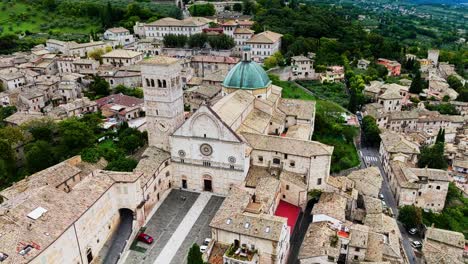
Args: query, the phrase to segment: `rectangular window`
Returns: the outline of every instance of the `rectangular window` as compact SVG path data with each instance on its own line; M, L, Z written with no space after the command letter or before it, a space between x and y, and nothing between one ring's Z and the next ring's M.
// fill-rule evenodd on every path
M437 186L436 189L439 190L440 190L440 186Z
M321 177L320 179L319 177L317 180L317 185L321 185L322 181Z
M289 185L286 185L286 190L289 190Z
M287 159L288 158L288 154L284 154L284 158Z

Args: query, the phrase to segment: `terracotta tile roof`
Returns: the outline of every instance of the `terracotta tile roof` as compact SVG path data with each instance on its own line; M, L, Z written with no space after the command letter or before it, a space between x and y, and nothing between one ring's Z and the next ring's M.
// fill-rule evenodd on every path
M270 31L266 31L255 35L250 39L245 42L248 43L267 43L271 44L275 43L280 40L283 35L281 34Z
M144 100L139 98L134 97L125 95L121 93L119 94L115 94L104 97L97 100L96 101L97 104L99 108L107 104L113 104L125 106L127 107L131 107L144 104Z

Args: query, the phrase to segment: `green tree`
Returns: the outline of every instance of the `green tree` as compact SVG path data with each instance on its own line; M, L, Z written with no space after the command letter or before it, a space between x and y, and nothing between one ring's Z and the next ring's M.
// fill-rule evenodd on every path
M454 75L450 75L449 77L448 75L447 81L451 88L457 91L460 91L463 87L463 85L461 81Z
M164 36L163 41L164 46L170 48L181 48L185 46L187 42L188 39L187 36L183 35L168 34Z
M46 9L50 11L54 11L57 6L57 4L55 0L42 0L42 4Z
M276 67L278 64L277 58L274 56L270 56L265 59L263 63L265 68L268 69L270 69Z
M466 83L465 88L461 89L461 91L459 91L459 96L457 98L458 101L467 102L468 102L468 88Z
M42 140L48 142L52 142L54 134L57 130L58 129L57 125L53 120L47 119L43 119L39 120L33 120L21 126L23 130L28 132L33 136L34 140Z
M195 242L189 250L187 258L187 264L203 264L202 253L200 252L200 248L197 244Z
M2 121L6 118L15 113L17 110L15 106L2 106L4 107L0 107L0 121Z
M137 166L138 162L138 161L135 160L130 158L121 157L121 158L111 161L110 161L105 169L108 170L112 171L116 171L131 172Z
M99 76L93 76L93 80L89 86L89 93L90 91L89 97L96 98L96 99L102 97L106 96L110 94L110 86L108 82L103 78Z
M418 71L415 75L411 83L409 90L410 93L418 94L422 92L424 86L422 81L420 72Z
M242 6L243 14L246 15L251 15L255 13L256 5L255 7L255 2L254 2L250 0L243 0L242 2Z
M445 141L445 129L440 128L437 135L436 139L436 143L444 143Z
M235 3L233 6L233 11L237 12L241 12L242 10L242 4L240 3Z
M88 57L98 61L102 64L102 55L106 54L105 53L105 50L101 48L97 48L89 52L88 53Z
M142 138L139 134L133 133L132 134L120 136L118 145L122 148L126 150L127 153L131 154L135 153L133 152L145 143L144 142Z
M80 155L81 155L82 160L88 162L92 163L96 163L99 159L101 156L100 157L99 149L95 147L90 147L82 150Z
M210 3L206 3L208 4L196 4L192 5L189 7L189 11L192 16L211 16L215 15L216 11L214 5Z
M381 140L380 135L380 129L379 129L375 119L371 116L368 115L363 118L362 123L362 130L365 141L368 145L373 146L377 146L379 145Z
M11 173L9 170L9 168L5 160L1 159L0 160L0 188L8 186L11 181ZM2 202L0 198L0 203Z
M38 171L48 168L56 163L54 156L54 151L52 147L48 142L41 140L28 144L25 148L26 165L28 172L32 174Z
M5 139L0 139L0 160L5 164L0 164L1 165L0 170L1 170L0 174L5 174L9 176L5 178L4 177L3 182L0 182L0 186L1 185L9 184L12 176L14 173L16 165L16 162L15 153L10 143ZM1 178L0 181L2 180Z
M418 228L421 226L422 222L422 209L413 205L405 205L399 209L398 220L404 224L407 228Z
M13 146L22 141L24 141L24 137L25 139L23 132L20 128L16 127L7 126L3 128L0 128L0 139L6 140Z
M198 33L190 36L188 40L188 45L192 48L203 48L208 40L208 36L204 33Z
M420 154L418 161L418 166L421 168L427 167L437 169L447 169L448 166L444 156L444 143L440 142L430 146L425 146L421 149Z
M58 128L59 136L59 142L62 148L66 151L65 155L68 156L76 155L82 149L91 146L95 141L95 137L91 127L89 127L86 123L82 122L75 118L69 118L59 123L59 130Z
M220 35L209 36L208 38L208 42L211 48L217 50L221 50L230 49L234 47L235 46L235 42L233 38L225 34L218 34Z

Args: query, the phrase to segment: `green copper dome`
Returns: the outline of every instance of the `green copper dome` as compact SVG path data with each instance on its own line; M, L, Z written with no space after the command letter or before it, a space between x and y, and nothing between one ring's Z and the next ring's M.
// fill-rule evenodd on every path
M260 65L253 61L245 60L240 62L232 68L224 79L223 86L228 88L249 89L249 90L263 88L267 87L272 83L265 71Z

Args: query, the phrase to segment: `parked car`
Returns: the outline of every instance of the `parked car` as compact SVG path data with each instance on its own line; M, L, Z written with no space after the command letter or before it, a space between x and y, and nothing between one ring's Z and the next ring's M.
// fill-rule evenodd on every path
M422 247L422 243L419 241L412 241L411 244L412 247L417 249Z
M210 238L205 238L205 239L200 247L200 252L203 253L207 250L208 246L212 239Z
M210 238L205 238L205 239L202 245L208 246L212 239Z
M384 200L380 201L382 202L382 206L384 209L387 208L387 205L385 201Z
M140 233L138 236L138 240L147 244L152 244L154 240L152 237L144 233Z
M408 233L412 235L414 235L418 233L418 230L416 228L413 228L409 229Z
M200 247L200 251L201 253L205 253L208 247L207 245L203 245L201 246Z
M384 195L381 193L379 193L378 197L380 198L378 199L384 200Z

